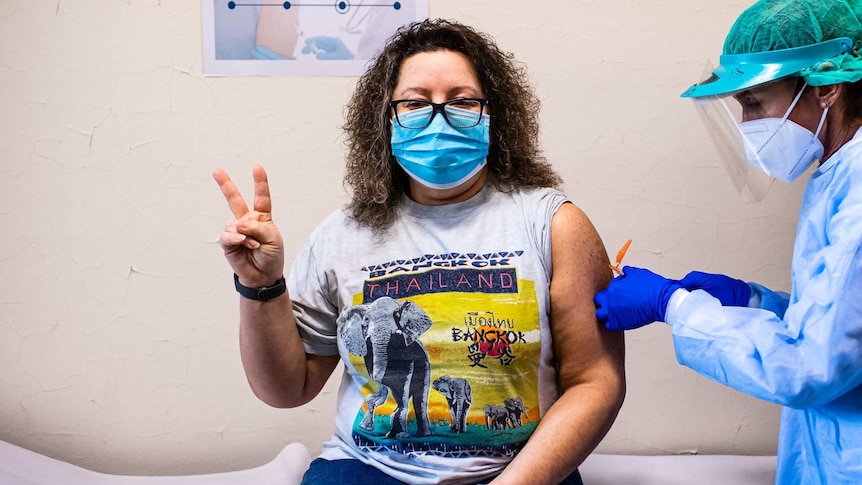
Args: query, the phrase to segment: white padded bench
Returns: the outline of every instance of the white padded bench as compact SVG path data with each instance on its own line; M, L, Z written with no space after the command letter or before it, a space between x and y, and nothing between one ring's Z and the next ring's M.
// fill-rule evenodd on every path
M290 443L270 462L256 468L224 473L184 476L129 476L98 473L0 441L0 485L239 485L298 485L311 460L307 448L299 443ZM687 455L642 456L593 454L581 465L580 470L586 485L774 485L776 460L775 456Z
M585 485L774 485L777 460L775 456L701 455L671 455L649 456L592 454L579 468Z
M176 476L136 476L114 475L99 473L39 454L0 440L0 485L251 485L299 485L302 477L310 462L309 452L305 446L299 443L290 443L270 462L255 468L231 472L198 475Z

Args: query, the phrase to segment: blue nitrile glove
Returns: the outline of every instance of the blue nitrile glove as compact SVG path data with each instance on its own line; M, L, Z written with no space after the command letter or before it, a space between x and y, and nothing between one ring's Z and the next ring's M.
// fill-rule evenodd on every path
M305 54L311 53L315 54L317 59L322 60L354 60L354 55L346 46L340 38L327 36L315 36L305 40L305 44L301 51Z
M645 269L625 265L623 269L623 275L613 279L607 289L598 293L594 299L597 308L596 318L605 325L608 330L628 330L635 329L656 321L664 321L668 302L674 291L683 288L674 280L670 280Z
M722 306L730 306L747 307L751 296L751 289L747 283L741 280L732 278L725 275L708 273L697 271L691 271L678 283L690 292L699 289L707 291L710 295L720 300Z

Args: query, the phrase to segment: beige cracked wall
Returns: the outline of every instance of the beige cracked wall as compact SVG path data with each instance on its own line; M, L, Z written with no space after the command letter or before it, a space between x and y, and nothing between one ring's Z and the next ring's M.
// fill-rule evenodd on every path
M292 410L269 409L250 393L238 357L237 302L229 270L215 241L229 213L210 172L223 166L249 195L253 163L269 169L277 222L284 233L290 259L319 220L345 202L342 175L343 140L339 128L354 78L203 78L200 2L191 0L1 0L0 5L0 367L0 439L97 471L132 474L178 474L224 471L254 466L270 460L286 442L301 441L315 454L332 431L336 377L311 404ZM700 76L707 61L716 62L726 30L750 1L660 0L591 0L547 2L430 0L431 16L457 19L483 29L526 64L542 103L542 141L547 155L565 177L567 193L589 214L612 256L627 238L635 239L625 261L680 278L691 268L724 273L787 290L795 220L803 185L776 187L763 204L747 206L737 197L691 104L677 96ZM668 326L656 325L627 334L628 397L617 421L598 449L606 453L670 454L683 453L774 454L780 409L712 383L675 363Z

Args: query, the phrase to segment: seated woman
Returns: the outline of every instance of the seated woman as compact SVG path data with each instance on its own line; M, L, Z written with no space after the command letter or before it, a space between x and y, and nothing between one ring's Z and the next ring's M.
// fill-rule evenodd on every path
M307 471L303 483L518 484L581 483L576 468L608 431L624 399L623 337L596 324L593 297L612 278L603 244L585 214L554 188L561 180L538 151L538 103L521 68L487 36L458 23L429 19L400 29L359 80L347 112L348 157L346 183L354 190L348 208L333 213L313 232L293 264L285 292L283 242L273 220L267 177L261 166L254 167L255 197L251 211L225 172L213 172L236 218L228 222L220 240L240 294L241 353L245 370L255 394L274 407L299 407L316 396L340 360L346 368L338 398L335 435Z

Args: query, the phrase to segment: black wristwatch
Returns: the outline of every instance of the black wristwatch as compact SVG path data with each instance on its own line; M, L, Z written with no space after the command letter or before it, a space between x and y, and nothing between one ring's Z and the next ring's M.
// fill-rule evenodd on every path
M286 292L286 282L283 276L276 281L274 285L257 288L252 288L242 285L239 281L238 275L234 274L235 287L238 293L247 299L264 302L278 297Z

